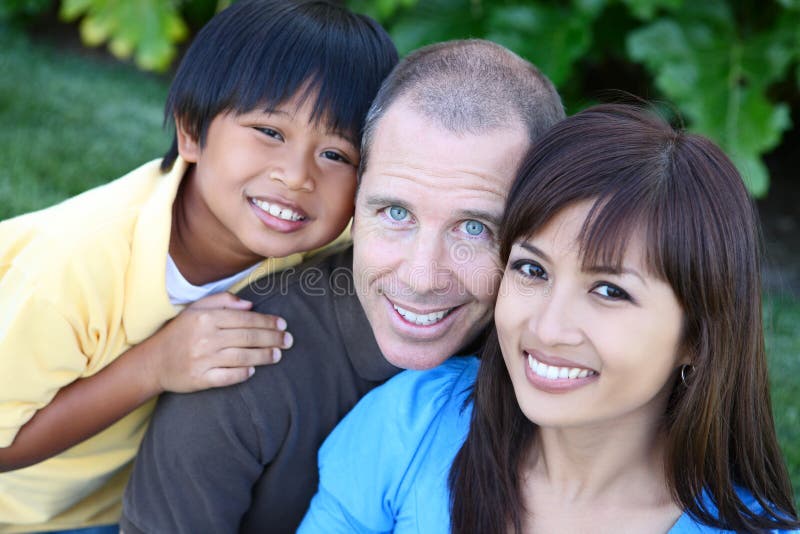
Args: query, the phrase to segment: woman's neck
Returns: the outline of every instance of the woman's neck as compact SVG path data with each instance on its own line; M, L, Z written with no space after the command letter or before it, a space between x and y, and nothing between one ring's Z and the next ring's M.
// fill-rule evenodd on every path
M658 483L663 484L663 450L658 430L654 425L631 421L623 421L613 425L600 425L582 428L539 428L535 456L529 464L530 472L542 483L546 483L552 490L570 500L590 500L613 491L618 487L627 487L630 478L642 477L656 479Z
M664 473L664 437L655 417L634 416L614 422L578 428L539 428L533 449L522 472L523 498L526 505L528 531L542 532L557 531L603 531L666 532L682 513L672 499Z

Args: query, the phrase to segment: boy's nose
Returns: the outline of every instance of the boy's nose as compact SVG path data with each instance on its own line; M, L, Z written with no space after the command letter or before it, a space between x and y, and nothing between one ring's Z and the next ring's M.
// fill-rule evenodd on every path
M269 179L282 183L287 189L292 190L313 191L314 187L314 181L311 175L309 167L305 162L298 161L296 162L290 162L282 167L271 170L269 174Z

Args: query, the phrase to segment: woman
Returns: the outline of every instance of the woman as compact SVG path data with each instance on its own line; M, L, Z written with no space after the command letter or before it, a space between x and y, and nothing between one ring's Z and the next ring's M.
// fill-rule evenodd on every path
M721 151L706 139L676 131L650 114L630 106L608 105L587 109L555 126L529 153L511 190L499 240L502 258L507 264L495 311L496 329L487 342L479 368L474 358L453 359L433 372L402 374L364 399L330 437L320 452L320 489L300 531L335 530L361 531L460 532L669 532L764 531L799 527L789 481L776 440L769 397L761 318L758 229L755 212L739 175Z

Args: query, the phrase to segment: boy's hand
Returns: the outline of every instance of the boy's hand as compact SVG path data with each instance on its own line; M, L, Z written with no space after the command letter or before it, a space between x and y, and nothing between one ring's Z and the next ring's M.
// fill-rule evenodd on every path
M144 343L150 344L148 370L151 378L161 391L188 392L234 384L244 381L254 373L254 366L278 362L281 356L280 348L290 348L293 341L292 336L286 331L286 322L283 318L249 311L253 303L224 292L201 299L190 305Z

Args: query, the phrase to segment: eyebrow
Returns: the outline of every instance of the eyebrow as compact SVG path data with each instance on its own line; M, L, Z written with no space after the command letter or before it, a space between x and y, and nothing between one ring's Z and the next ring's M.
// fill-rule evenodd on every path
M487 211L475 209L464 209L453 212L460 218L482 220L487 222L496 227L499 227L501 216ZM390 205L396 205L411 210L411 206L407 202L395 197L383 195L374 195L367 197L365 203L367 207L374 208Z
M383 207L389 205L394 205L408 209L409 207L406 202L403 201L394 197L387 196L381 195L368 196L365 202L366 206L373 208Z
M648 285L645 279L637 270L630 268L616 268L611 266L597 265L586 268L585 272L593 274L610 274L615 275L628 274L639 278L644 285ZM522 248L534 254L539 256L547 262L551 262L551 260L547 254L533 244L526 242L519 242L518 245Z
M589 273L620 275L623 274L627 274L637 277L644 285L648 285L644 278L637 270L630 268L617 268L609 266L595 265L584 270Z
M547 262L551 262L549 256L537 247L530 243L526 242L519 242L518 245L522 248L534 254L539 256Z

